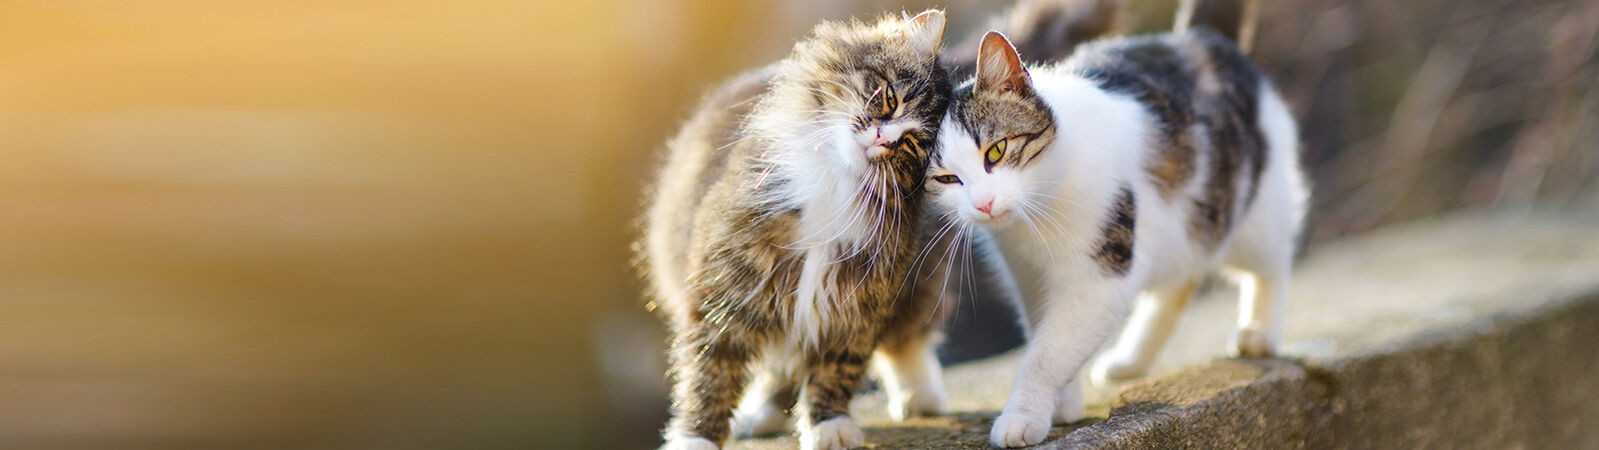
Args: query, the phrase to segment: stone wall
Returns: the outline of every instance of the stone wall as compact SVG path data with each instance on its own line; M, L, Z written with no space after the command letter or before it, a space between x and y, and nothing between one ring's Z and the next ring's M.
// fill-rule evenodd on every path
M1599 214L1566 212L1517 215L1466 215L1398 226L1310 249L1298 268L1290 297L1289 330L1282 360L1238 360L1224 357L1232 322L1234 292L1223 283L1189 307L1153 376L1124 385L1091 387L1089 419L1053 430L1045 448L1599 448ZM867 425L868 443L876 448L987 448L987 431L1009 391L1018 352L951 367L946 374L956 414L891 423L882 412L882 393L870 392L858 399L854 411ZM733 448L785 448L795 445L792 437L738 441Z

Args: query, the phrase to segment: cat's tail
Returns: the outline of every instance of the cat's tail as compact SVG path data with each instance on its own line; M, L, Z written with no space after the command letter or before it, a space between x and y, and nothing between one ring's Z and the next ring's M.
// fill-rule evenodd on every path
M976 28L977 32L969 36L951 50L944 52L946 65L952 69L957 80L971 74L982 38L987 30L998 30L1009 39L1026 63L1048 63L1063 60L1071 54L1078 44L1120 31L1121 26L1122 0L1020 0L1009 10L993 18L987 26Z
M1175 21L1174 31L1181 33L1192 27L1207 27L1231 39L1246 52L1250 50L1254 37L1259 5L1259 0L1182 0Z

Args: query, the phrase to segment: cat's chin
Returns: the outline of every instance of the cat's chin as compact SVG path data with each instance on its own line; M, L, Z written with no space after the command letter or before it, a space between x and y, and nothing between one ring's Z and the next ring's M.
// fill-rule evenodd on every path
M864 147L861 151L867 161L874 163L880 163L887 160L888 155L892 150L884 146L878 145L874 145L869 147Z
M1007 228L1015 222L1013 219L1012 214L1008 212L1004 212L997 216L990 216L974 213L966 215L966 220L971 223L980 226L993 230L1002 230Z
M857 177L866 177L873 168L874 162L866 157L863 150L858 147L852 146L848 148L836 148L836 165L842 169L841 173Z

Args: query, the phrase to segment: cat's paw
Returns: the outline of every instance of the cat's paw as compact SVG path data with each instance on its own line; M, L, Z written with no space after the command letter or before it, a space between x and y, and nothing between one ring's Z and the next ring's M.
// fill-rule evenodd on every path
M733 431L735 435L743 437L764 436L784 433L790 430L790 424L787 414L781 409L770 403L762 403L759 407L747 409L740 409L736 411L733 423Z
M1274 355L1278 339L1266 330L1262 324L1253 323L1237 331L1235 338L1235 346L1236 356L1244 358L1268 358Z
M865 444L864 434L860 427L848 416L839 416L824 421L801 431L800 440L802 450L839 450L860 447Z
M1095 361L1090 373L1094 385L1101 386L1144 376L1148 370L1147 365L1140 364L1128 357L1123 357L1113 354L1108 354Z
M902 421L911 417L944 415L947 411L947 397L943 391L933 388L923 388L900 393L890 393L888 400L888 412L891 418L896 421Z
M718 450L718 445L709 440L702 437L694 436L689 437L675 437L668 439L660 449L663 450Z
M1050 424L1044 421L1014 413L1003 413L996 420L991 431L990 439L993 444L1000 447L1009 448L1023 447L1037 444L1043 441L1050 429Z

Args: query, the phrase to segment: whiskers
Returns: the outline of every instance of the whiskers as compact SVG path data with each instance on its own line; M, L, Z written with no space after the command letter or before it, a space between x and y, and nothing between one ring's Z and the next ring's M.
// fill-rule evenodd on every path
M946 305L955 309L954 313L958 315L959 302L949 303L945 297L953 292L948 288L952 278L956 284L955 295L971 298L976 309L976 277L971 253L974 225L958 220L951 220L954 212L946 212L937 217L939 227L916 254L904 279L897 290L896 298L902 296L907 285L914 283L911 289L923 289L936 288L928 283L938 277L937 298L923 322L932 323ZM936 254L942 246L943 254ZM916 292L917 297L927 293Z

